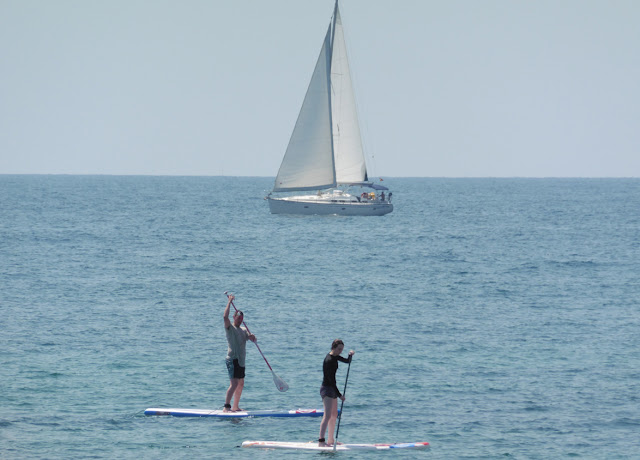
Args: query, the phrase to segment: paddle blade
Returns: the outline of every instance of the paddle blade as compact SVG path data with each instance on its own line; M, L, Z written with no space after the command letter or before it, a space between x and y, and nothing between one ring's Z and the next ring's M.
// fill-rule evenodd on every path
M286 392L289 388L288 384L278 376L272 371L273 377L274 382L277 388L280 392Z

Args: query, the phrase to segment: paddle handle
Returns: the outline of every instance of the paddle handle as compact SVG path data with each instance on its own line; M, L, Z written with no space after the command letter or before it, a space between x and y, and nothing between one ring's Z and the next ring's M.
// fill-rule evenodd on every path
M273 370L266 358L264 354L261 350L257 342L254 342L261 355L269 368L273 373ZM231 304L236 312L238 311L233 301L229 299L230 295L225 290L225 295L227 295L227 297L230 301ZM244 319L242 323L244 325L248 333L251 334L251 333L248 327L244 321Z

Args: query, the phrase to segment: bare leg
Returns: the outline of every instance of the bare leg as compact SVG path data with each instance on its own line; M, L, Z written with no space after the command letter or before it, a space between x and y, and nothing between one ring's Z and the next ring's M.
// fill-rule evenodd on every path
M240 379L235 378L231 378L233 379L230 379L230 385L226 392L224 413L229 411L229 409L225 406L230 405L230 403L232 398L238 386L239 382Z
M235 379L238 380L237 386L234 393L234 402L233 406L231 410L234 411L238 411L240 410L239 405L240 398L243 390L244 384L244 378L242 379Z
M329 420L327 428L328 430L328 438L327 445L333 445L334 443L335 426L337 418L337 398L333 399L334 398L329 398L331 402L332 407L331 412L331 417Z
M338 401L326 396L323 399L323 404L324 412L320 427L319 439L325 438L326 429L332 416L333 405L333 401Z

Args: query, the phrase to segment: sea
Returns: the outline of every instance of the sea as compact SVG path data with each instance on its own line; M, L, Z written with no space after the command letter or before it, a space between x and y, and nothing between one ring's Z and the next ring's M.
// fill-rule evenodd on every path
M382 183L393 191L394 212L382 217L293 216L271 215L264 197L274 182L269 177L191 177L36 175L0 175L0 459L239 459L320 458L467 459L640 458L640 179L508 179L388 178ZM277 391L271 371L255 346L247 344L247 378L240 405L244 409L321 408L322 361L336 337L356 352L350 367L341 363L336 380L346 396L337 439L345 443L430 442L430 449L328 454L239 448L243 440L316 441L320 418L259 418L229 419L144 416L148 407L221 409L229 382L225 365L226 343L222 317L228 291L233 294L274 373L289 384L288 392Z

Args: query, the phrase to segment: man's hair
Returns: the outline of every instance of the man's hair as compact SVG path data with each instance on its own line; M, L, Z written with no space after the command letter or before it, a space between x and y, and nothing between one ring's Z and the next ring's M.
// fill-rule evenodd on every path
M339 339L335 339L332 343L331 348L332 350L336 348L340 345L344 345L343 341Z

